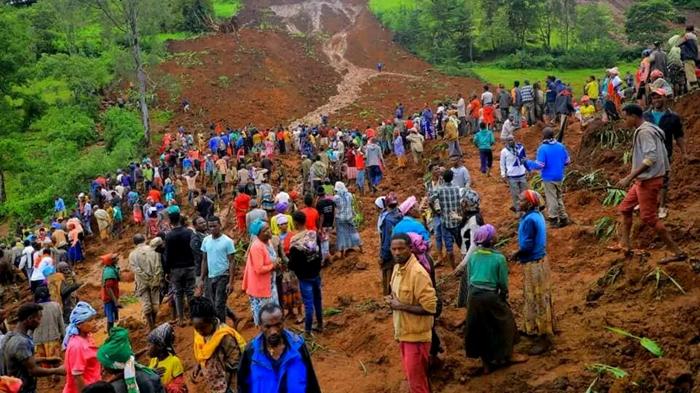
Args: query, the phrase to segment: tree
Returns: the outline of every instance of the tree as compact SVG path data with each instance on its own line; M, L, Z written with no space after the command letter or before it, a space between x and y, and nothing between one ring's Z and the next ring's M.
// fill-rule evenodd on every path
M577 19L575 36L578 43L588 49L603 42L606 42L611 39L611 33L614 27L612 13L609 7L603 4L596 3L590 4L582 4L577 6Z
M508 19L508 24L519 44L521 48L525 48L527 33L532 31L536 25L538 13L540 12L542 2L539 0L508 0L506 3Z
M629 42L644 45L650 44L668 31L667 22L671 21L675 14L674 8L669 0L643 0L645 1L636 2L626 11L625 30Z
M142 57L140 29L147 24L147 20L146 15L151 16L158 5L157 0L95 0L89 4L94 4L104 15L108 24L110 24L120 32L125 35L126 40L131 50L131 54L133 62L133 69L136 75L138 90L138 97L145 142L147 146L150 144L150 135L149 112L148 106L146 101L147 93L147 78Z

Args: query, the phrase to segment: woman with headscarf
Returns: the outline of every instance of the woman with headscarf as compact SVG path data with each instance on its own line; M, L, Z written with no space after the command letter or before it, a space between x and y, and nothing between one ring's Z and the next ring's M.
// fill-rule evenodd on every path
M460 285L457 303L458 307L466 307L469 287L469 281L468 262L472 254L476 251L477 247L475 240L475 234L479 227L485 223L480 211L480 197L474 190L467 188L460 191L460 200L462 211L460 230L461 245L460 249L463 256L462 260L452 273L457 276L461 276Z
M259 321L258 316L260 308L265 304L272 302L279 304L275 281L275 271L279 269L280 265L274 262L270 255L268 244L272 236L268 224L261 220L256 220L249 226L249 233L252 237L252 242L249 249L244 270L242 282L242 288L248 295L255 325L259 327Z
M496 230L492 225L486 224L478 228L475 232L474 238L478 248L470 257L468 262L469 286L468 309L465 325L465 349L467 357L482 359L484 374L513 362L519 362L528 360L524 357L513 354L513 347L517 340L518 335L513 314L507 301L508 295L508 268L505 256L492 248L496 240Z
M354 199L353 195L348 191L344 183L336 181L334 189L336 193L334 200L336 207L336 248L340 253L341 260L346 254L347 250L358 247L360 252L362 252L362 242L354 222L355 214L355 210L353 205Z
M542 205L542 198L539 193L532 190L525 190L519 197L520 211L524 213L520 220L518 231L519 250L511 257L523 265L524 318L523 331L530 336L536 336L535 345L528 351L532 355L536 355L546 352L552 344L551 339L554 333L553 310L551 291L551 281L549 264L546 258L546 227L544 218L540 211Z
M273 236L279 236L281 232L280 227L280 220L286 219L287 227L289 231L294 231L294 225L292 221L292 217L287 213L289 206L289 204L285 202L280 202L275 205L275 211L278 213L270 219L270 229Z
M192 302L190 310L194 332L193 352L196 365L192 375L192 381L197 388L197 392L218 393L228 393L237 391L236 380L239 362L246 345L245 339L233 328L219 320L216 316L214 305L211 300L205 297L195 297Z
M162 324L150 332L147 338L149 346L149 356L151 357L149 367L157 372L160 376L161 382L165 389L166 393L187 393L188 390L185 379L184 370L181 360L176 356L174 347L175 337L174 331L171 325L167 322Z
M421 214L418 208L416 196L411 196L399 205L399 210L402 216L401 220L393 227L391 235L392 237L397 234L402 233L415 233L421 236L423 240L429 244L430 242L430 233L419 219L421 218Z
M139 393L165 393L160 378L156 372L140 364L136 363L135 358L130 342L127 329L120 327L114 327L104 343L97 351L97 358L103 369L105 377L104 379L112 385L116 393L127 393L131 391L127 386L126 378L129 376L134 376Z
M66 383L62 393L80 393L84 387L101 379L101 368L97 358L97 348L92 335L97 329L95 322L96 312L89 303L80 301L72 311L69 319L70 323L66 329L65 335L62 346L65 351L64 365L67 373Z

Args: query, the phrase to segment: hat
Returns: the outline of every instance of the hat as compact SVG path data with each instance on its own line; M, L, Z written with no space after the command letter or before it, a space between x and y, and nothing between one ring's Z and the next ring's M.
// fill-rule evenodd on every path
M406 215L415 205L417 201L416 197L414 196L409 196L404 202L403 201L399 207L399 209L403 215Z
M374 203L380 210L385 208L385 197L383 196L379 196L381 197L376 198L374 202Z
M652 89L651 94L654 95L654 94L664 97L669 94L668 93L665 88L654 88L656 89Z
M277 224L280 225L288 224L289 220L287 216L288 215L281 214L277 216Z
M163 239L160 237L156 237L150 240L152 241L149 242L149 246L153 248L156 248L162 246L164 243Z

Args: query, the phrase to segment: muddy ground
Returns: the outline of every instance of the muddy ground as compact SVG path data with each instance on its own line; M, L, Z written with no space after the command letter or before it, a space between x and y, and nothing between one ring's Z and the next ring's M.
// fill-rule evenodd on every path
M564 140L574 158L565 201L575 225L549 231L548 253L552 267L557 334L553 351L486 376L475 375L480 362L464 357L461 326L466 311L453 306L458 284L447 278L448 268L438 269L440 287L447 304L437 328L445 347L444 364L433 372L432 384L435 392L584 392L597 376L586 368L596 362L624 368L631 376L620 380L601 374L593 390L601 392L697 392L700 381L700 280L695 259L662 267L677 281L683 292L662 274L656 282L656 263L666 254L648 229L639 229L639 245L651 253L644 259L625 260L604 248L613 240L596 238L594 224L602 217L615 218L614 208L601 206L605 191L581 183L576 180L598 168L603 178L613 183L630 169L623 161L624 144L611 149L599 147L599 131L583 131L573 123ZM179 99L167 88L158 92L162 108L174 110L176 116L163 131L173 131L180 125L202 132L212 120L223 119L235 128L250 123L263 127L313 120L322 112L331 112L331 122L363 128L391 115L395 104L402 101L410 113L458 92L468 95L480 91L480 81L443 75L391 42L391 35L380 26L361 1L319 0L297 5L295 1L269 0L249 2L241 18L246 27L237 35L216 35L169 44L174 57L151 72L178 80L179 94L191 100L193 111L187 115L177 111ZM324 307L335 307L343 311L327 319L327 330L310 344L317 374L324 392L406 392L389 312L382 302L373 196L361 197L365 223L361 231L365 252L337 261L323 271ZM683 248L695 257L700 247L698 165L700 161L697 95L681 98L674 108L684 117L690 158L674 161L670 200L671 213L666 222ZM497 227L507 253L514 251L516 223L506 185L497 178L478 174L478 154L466 139L461 144L477 190L481 195L484 218ZM98 276L96 256L108 252L119 252L125 258L132 247L128 238L139 228L129 228L121 241L103 246L92 244L88 249L89 261L77 269L88 285L81 290L80 297L96 303ZM389 169L380 192L396 191L401 198L423 194L421 179L426 167L412 165L402 173ZM635 341L606 332L605 326L616 326L658 342L666 354L656 359ZM145 345L138 304L129 304L122 312L137 350ZM191 327L177 328L177 351L189 371L193 367ZM250 321L247 298L238 291L228 302L245 320L240 331L250 339L256 332ZM511 304L519 322L522 303L521 268L510 265ZM540 142L540 126L517 131L531 156ZM285 156L279 163L291 177L298 173L298 158ZM63 384L43 384L41 391L58 392ZM427 143L426 157L438 160L433 143ZM378 60L386 64L386 73L378 74L373 68ZM170 318L166 305L161 309L161 321ZM134 288L127 281L121 288L126 294ZM517 349L526 350L528 342L524 339Z

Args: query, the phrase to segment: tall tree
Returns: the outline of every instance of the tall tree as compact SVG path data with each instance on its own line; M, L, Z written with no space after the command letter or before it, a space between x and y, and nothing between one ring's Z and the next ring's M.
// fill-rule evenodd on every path
M626 12L625 29L629 42L647 45L653 42L668 31L668 27L666 23L672 19L675 13L674 9L669 0L646 0L633 3Z
M130 48L133 62L133 69L136 75L138 90L138 99L146 145L150 145L150 132L149 111L146 99L147 95L147 81L141 47L141 29L155 22L146 18L155 16L154 11L158 4L156 0L94 0L89 3L95 5L104 15L107 22L123 35Z
M592 3L590 4L582 4L577 6L577 20L575 34L576 40L579 44L588 49L603 42L606 42L611 39L611 34L614 28L614 22L612 12L607 5L599 3Z
M517 40L521 48L525 47L527 35L529 33L537 26L537 17L542 4L541 0L509 0L505 2L505 6L507 7L508 21L509 26Z

